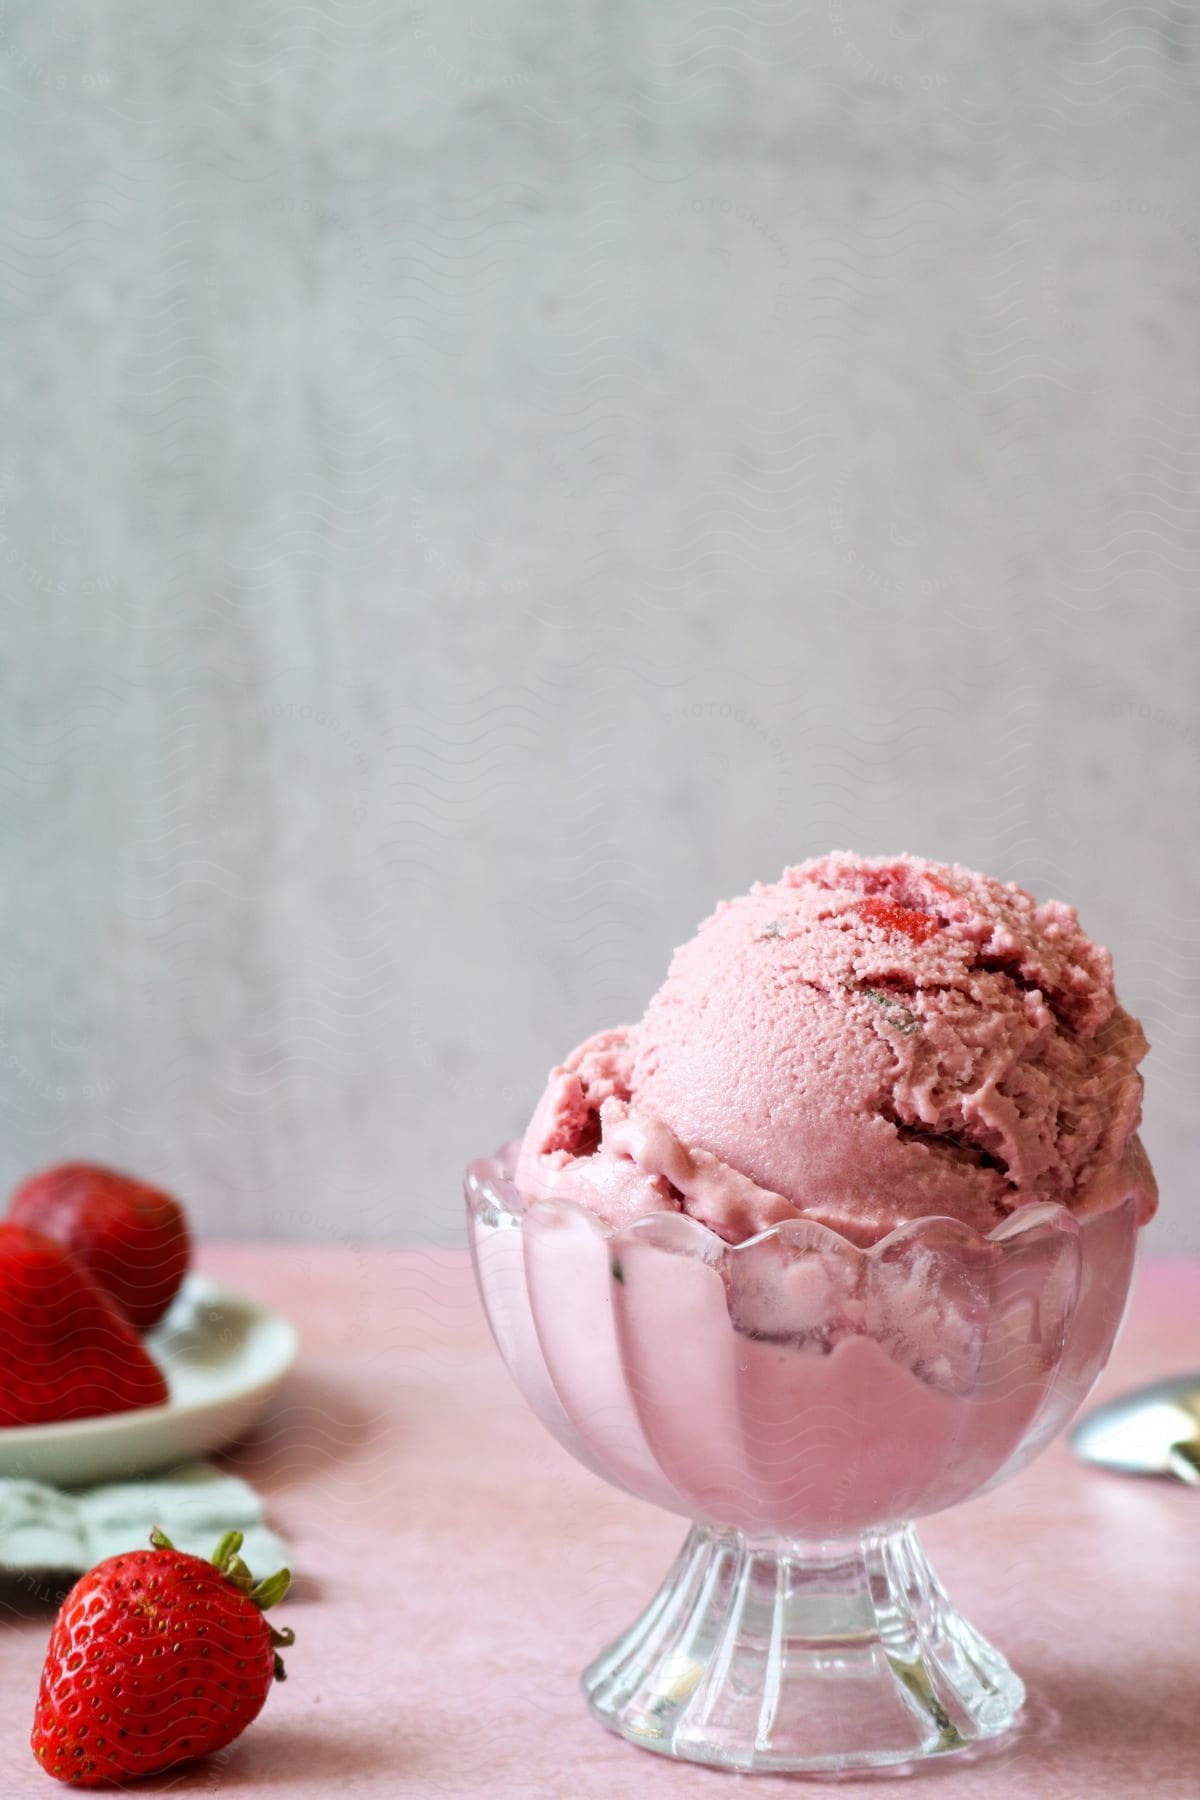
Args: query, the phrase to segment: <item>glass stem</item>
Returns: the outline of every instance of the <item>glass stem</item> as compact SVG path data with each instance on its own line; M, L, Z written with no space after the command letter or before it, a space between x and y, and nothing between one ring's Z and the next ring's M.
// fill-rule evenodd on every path
M609 1728L646 1748L704 1763L747 1770L828 1770L911 1761L956 1752L1009 1731L1023 1700L1023 1686L1004 1661L951 1607L910 1526L833 1544L761 1539L694 1525L670 1573L644 1614L584 1672L583 1687L592 1711Z

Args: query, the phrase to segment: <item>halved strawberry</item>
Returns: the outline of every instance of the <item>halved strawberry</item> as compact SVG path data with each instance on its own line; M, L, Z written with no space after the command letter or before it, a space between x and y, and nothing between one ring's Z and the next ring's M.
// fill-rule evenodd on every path
M65 1245L119 1305L138 1331L146 1332L163 1316L181 1285L190 1261L191 1243L185 1212L173 1197L130 1176L95 1165L80 1162L59 1164L30 1177L13 1193L8 1217Z
M61 1244L6 1220L0 1223L0 1427L41 1424L121 1412L162 1404L169 1397L166 1381L120 1308Z

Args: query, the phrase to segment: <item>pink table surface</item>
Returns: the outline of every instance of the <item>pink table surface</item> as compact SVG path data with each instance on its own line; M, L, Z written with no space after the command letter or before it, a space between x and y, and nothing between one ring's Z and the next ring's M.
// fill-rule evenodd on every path
M563 1796L562 1800L847 1793L841 1783L727 1775L663 1761L613 1738L590 1720L575 1687L579 1670L649 1599L684 1533L684 1523L606 1487L557 1447L516 1395L491 1343L461 1251L207 1245L203 1269L291 1315L303 1334L301 1359L255 1438L224 1459L265 1493L269 1516L293 1545L298 1587L282 1611L298 1631L286 1685L275 1688L259 1721L226 1755L144 1784L140 1791L238 1796ZM1198 1796L1200 1791L1200 1495L1166 1483L1132 1481L1080 1469L1060 1441L1009 1486L922 1526L935 1565L965 1613L1003 1648L1037 1696L1024 1741L994 1760L905 1779L903 1792L946 1800L1055 1800L1094 1795ZM1100 1394L1200 1364L1200 1262L1144 1265L1129 1318ZM61 1791L33 1765L25 1740L54 1603L12 1583L0 1591L0 1794L7 1800Z

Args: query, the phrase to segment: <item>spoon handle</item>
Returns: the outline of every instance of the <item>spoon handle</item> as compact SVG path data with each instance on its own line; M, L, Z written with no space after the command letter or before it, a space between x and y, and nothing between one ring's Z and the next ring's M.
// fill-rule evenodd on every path
M1200 1485L1200 1434L1173 1444L1168 1454L1168 1465L1171 1473L1182 1482L1192 1485Z

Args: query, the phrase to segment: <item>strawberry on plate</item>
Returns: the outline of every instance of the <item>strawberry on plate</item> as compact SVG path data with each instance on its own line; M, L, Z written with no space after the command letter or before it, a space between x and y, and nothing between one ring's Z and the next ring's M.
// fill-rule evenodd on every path
M0 1428L82 1419L160 1405L169 1398L166 1381L123 1312L62 1245L10 1221L0 1221Z
M110 1557L83 1576L66 1596L51 1634L36 1705L30 1745L43 1768L58 1779L82 1787L147 1775L223 1748L239 1736L261 1710L273 1680L285 1676L279 1649L295 1641L292 1631L272 1629L262 1614L286 1593L291 1577L286 1569L256 1584L240 1557L241 1533L226 1533L210 1561L177 1550L159 1530L151 1533L152 1548Z
M13 1194L8 1217L14 1222L40 1232L65 1245L118 1304L139 1333L148 1331L162 1318L179 1289L190 1263L191 1243L185 1212L172 1196L124 1174L88 1163L62 1163L29 1177Z

